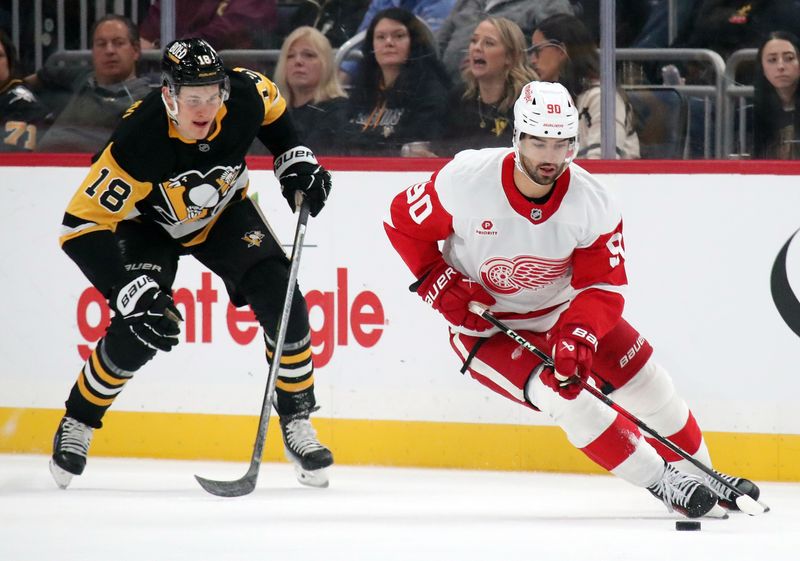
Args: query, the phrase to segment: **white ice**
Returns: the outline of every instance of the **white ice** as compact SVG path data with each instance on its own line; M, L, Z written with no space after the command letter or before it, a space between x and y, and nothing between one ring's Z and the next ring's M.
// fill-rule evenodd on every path
M516 561L589 561L800 560L800 484L762 483L763 499L773 510L759 517L733 513L728 520L703 520L701 532L677 532L673 523L679 518L646 492L612 477L514 472L436 470L333 466L329 489L301 488L288 464L263 464L257 488L251 495L235 499L214 497L201 490L192 474L215 479L237 479L248 467L242 463L91 458L84 475L75 479L68 490L58 490L50 477L45 456L0 455L0 561L225 561L229 560L302 561Z

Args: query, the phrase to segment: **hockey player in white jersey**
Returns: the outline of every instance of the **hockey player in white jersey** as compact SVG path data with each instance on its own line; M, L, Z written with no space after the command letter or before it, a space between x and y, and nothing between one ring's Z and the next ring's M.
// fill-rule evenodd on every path
M578 150L578 113L566 89L558 83L532 82L525 86L514 106L514 147L463 151L425 182L413 185L395 197L385 229L393 245L417 280L411 287L450 323L450 344L474 379L509 399L548 414L565 432L570 442L598 465L631 483L649 490L671 509L691 518L725 514L721 507L737 509L732 492L656 441L643 436L636 426L575 383L576 376L589 381L646 424L710 467L711 460L699 426L684 400L676 392L669 374L651 358L652 346L622 317L626 280L622 217L605 186L572 161ZM537 346L552 352L555 369L543 367L541 361L467 308L471 300L489 306L493 314ZM741 491L757 499L760 489L747 479L722 475Z

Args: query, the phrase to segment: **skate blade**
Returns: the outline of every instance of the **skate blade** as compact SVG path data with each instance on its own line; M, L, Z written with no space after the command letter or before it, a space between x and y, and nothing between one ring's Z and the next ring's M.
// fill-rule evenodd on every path
M68 472L57 465L51 457L49 464L49 467L51 474L57 485L60 489L66 489L75 475L69 472Z
M729 515L727 511L721 506L717 504L707 513L703 517L707 518L724 519L728 519Z
M309 487L322 488L327 488L329 485L329 481L326 468L315 470L306 470L296 463L294 465L296 475L298 482Z

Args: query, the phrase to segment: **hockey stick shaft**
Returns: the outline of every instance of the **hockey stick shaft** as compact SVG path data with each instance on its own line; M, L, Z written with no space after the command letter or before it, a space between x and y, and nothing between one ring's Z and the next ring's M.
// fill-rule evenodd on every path
M211 494L227 497L233 497L245 495L253 491L255 487L262 459L270 417L274 393L288 325L299 268L300 260L309 214L309 204L304 198L300 206L292 252L290 269L282 313L279 319L276 334L275 347L270 365L265 392L252 454L248 470L244 476L238 480L232 481L215 481L195 476L200 485Z
M735 494L737 504L741 510L751 515L760 514L769 510L766 506L741 491L723 478L716 472L658 433L633 414L629 412L582 378L577 383L585 390L617 412L674 453L692 464ZM545 366L553 368L554 364L552 358L504 323L492 315L484 305L473 302L470 305L470 311L480 316L540 359Z

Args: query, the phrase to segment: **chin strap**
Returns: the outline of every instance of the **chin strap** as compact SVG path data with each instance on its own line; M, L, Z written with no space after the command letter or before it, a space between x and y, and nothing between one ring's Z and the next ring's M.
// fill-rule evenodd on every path
M177 101L175 101L174 108L170 106L170 104L162 90L161 98L167 112L169 118L176 124L178 123L177 116L178 118L178 108Z

